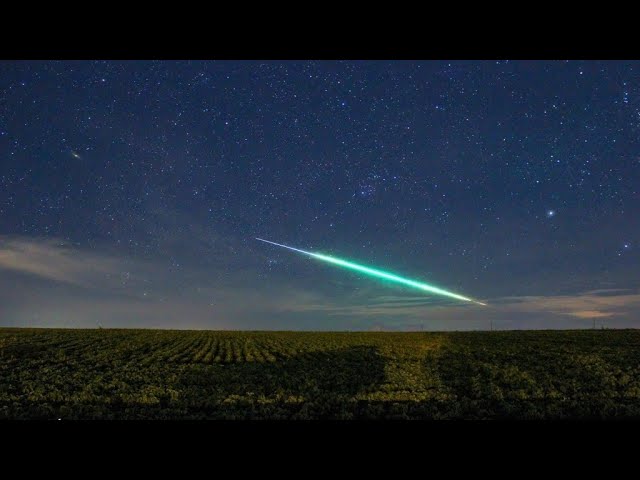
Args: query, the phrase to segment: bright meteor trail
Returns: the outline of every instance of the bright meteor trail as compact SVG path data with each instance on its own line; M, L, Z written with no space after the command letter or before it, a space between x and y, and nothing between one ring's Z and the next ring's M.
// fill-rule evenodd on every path
M373 277L381 278L416 288L421 290L464 301L471 302L481 305L486 306L486 304L458 294L423 283L403 278L393 274L363 266L340 259L320 254L310 252L266 240L257 237L256 240L292 250L326 262L364 273Z

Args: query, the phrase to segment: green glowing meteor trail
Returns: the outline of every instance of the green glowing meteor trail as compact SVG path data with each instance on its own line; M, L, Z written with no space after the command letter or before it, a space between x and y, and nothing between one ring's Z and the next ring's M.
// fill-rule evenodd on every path
M325 255L314 253L298 249L259 238L256 238L256 240L292 250L312 257L317 259L353 270L361 272L371 276L386 279L398 283L410 286L421 290L448 297L464 301L471 302L481 305L486 306L487 304L478 301L458 294L423 283L403 278L393 274L367 267L343 260Z

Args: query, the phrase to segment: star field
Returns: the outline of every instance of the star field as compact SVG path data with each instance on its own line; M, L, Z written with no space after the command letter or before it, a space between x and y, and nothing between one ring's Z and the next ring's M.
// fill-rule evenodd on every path
M611 61L284 61L0 62L0 237L15 242L40 242L65 251L65 256L112 262L97 278L78 281L102 300L133 298L150 306L188 301L203 308L193 314L205 328L260 328L365 328L380 320L393 328L394 316L338 316L310 308L355 308L386 296L416 295L326 267L255 241L255 236L359 261L492 302L515 297L575 296L598 290L638 291L640 217L640 63ZM251 323L234 309L244 288L261 297L255 300L256 314L273 311L273 320ZM33 317L16 300L6 312L10 324L23 324ZM473 327L475 310L458 311L456 328ZM54 287L38 284L38 295L49 298ZM279 302L272 290L291 291L299 288ZM291 307L291 297L305 299L309 302ZM180 314L165 324L181 327ZM295 314L305 320L277 323ZM429 304L415 316L429 317ZM447 308L436 301L431 308Z

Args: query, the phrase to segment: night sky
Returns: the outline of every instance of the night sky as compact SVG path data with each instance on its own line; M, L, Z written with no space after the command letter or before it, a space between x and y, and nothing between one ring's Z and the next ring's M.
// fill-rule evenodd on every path
M307 61L0 62L0 326L348 330L458 330L540 328L640 327L640 63L611 61ZM488 307L443 298L341 269L284 249L256 241L257 237L358 262L488 302Z

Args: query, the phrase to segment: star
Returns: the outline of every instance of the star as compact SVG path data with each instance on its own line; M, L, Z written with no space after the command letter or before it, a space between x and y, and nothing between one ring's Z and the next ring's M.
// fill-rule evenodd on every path
M546 214L548 218L554 217L556 215L556 211L552 209L551 209L547 211Z

